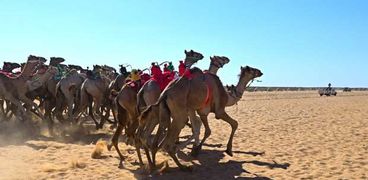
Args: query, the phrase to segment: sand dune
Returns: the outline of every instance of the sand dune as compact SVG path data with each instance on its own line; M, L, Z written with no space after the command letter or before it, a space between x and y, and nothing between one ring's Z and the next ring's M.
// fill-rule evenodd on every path
M168 167L163 172L149 175L143 170L139 168L134 147L119 144L126 158L124 168L118 169L118 156L116 152L103 149L100 156L92 159L91 155L98 140L109 141L112 131L107 128L97 132L88 126L82 131L76 131L67 137L59 138L52 138L45 136L31 137L19 127L12 129L0 123L0 179L144 179L148 178L159 179L231 179L236 178L279 179L368 179L368 92L339 92L337 97L319 97L317 92L262 92L246 93L243 99L235 106L227 109L230 115L239 122L239 127L235 135L233 147L234 157L227 156L224 152L230 132L230 126L223 121L210 116L209 121L212 133L198 158L194 159L187 155L191 147L185 148L179 156L184 164L193 165L193 172L181 172L170 158L163 153L159 153L158 162L168 162ZM190 129L186 127L182 134L183 138L190 133Z

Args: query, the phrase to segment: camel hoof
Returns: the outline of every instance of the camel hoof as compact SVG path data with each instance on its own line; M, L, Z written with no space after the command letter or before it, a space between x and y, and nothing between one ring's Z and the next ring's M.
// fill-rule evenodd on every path
M193 167L191 166L185 166L181 167L181 170L187 172L192 172L193 171Z
M202 149L201 146L196 146L192 148L191 155L192 157L196 157L200 154L199 153L201 150Z
M232 150L228 150L228 148L225 152L230 156L232 157L233 155Z
M108 150L111 151L113 145L112 144L108 144L107 147Z
M123 162L121 160L118 167L119 169L123 169L124 167Z

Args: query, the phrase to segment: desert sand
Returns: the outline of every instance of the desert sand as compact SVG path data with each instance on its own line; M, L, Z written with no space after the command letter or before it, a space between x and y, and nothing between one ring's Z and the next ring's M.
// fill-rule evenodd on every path
M264 179L368 179L368 92L339 92L336 97L321 97L313 90L303 92L246 92L237 106L226 108L230 115L240 123L235 136L233 146L234 156L230 157L224 153L230 132L230 127L225 121L217 120L211 114L209 121L212 133L198 158L192 158L188 155L191 145L178 154L182 162L193 167L193 172L183 172L179 170L171 159L164 152L159 153L158 161L168 165L161 173L147 174L144 169L139 168L134 147L127 146L121 141L120 146L123 153L126 157L124 168L118 169L118 156L115 150L107 151L103 141L109 141L112 131L107 127L101 131L95 131L91 125L73 131L70 136L55 138L46 135L30 136L32 132L28 132L17 126L11 126L0 122L0 179L148 179L231 179L235 178ZM91 154L94 150L97 140L104 151L98 159L91 158ZM186 126L181 135L183 140L192 131Z

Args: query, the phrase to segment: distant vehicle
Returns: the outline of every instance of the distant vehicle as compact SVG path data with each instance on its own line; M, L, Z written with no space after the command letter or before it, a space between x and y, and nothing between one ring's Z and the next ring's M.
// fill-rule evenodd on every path
M336 96L337 94L337 93L334 88L332 88L328 87L328 88L321 89L320 88L318 92L320 96L326 95L327 96L332 96L330 95Z
M343 90L343 92L351 92L352 89L347 87L346 86Z

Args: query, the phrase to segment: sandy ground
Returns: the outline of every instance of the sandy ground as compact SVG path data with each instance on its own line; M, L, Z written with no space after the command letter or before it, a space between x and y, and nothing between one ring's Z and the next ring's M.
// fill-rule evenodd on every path
M91 154L98 140L109 140L112 132L108 130L94 132L93 127L75 131L69 136L61 138L52 138L45 136L39 136L33 137L18 127L11 128L1 123L0 128L0 179L148 179L231 179L235 178L264 179L368 179L368 92L338 92L338 97L321 97L315 92L257 92L245 94L244 98L235 106L227 109L230 115L239 122L239 127L236 133L233 145L234 156L230 157L224 153L230 132L230 126L223 121L217 120L211 115L209 121L212 131L211 135L198 158L194 159L187 155L190 151L190 146L178 154L182 162L188 165L193 165L193 172L181 172L169 157L163 153L159 153L158 162L168 161L169 167L161 174L148 175L144 170L139 168L134 148L121 143L122 152L126 157L124 168L118 169L118 157L116 151L104 151L101 158L97 159L91 158ZM190 128L184 128L183 136L190 134Z

